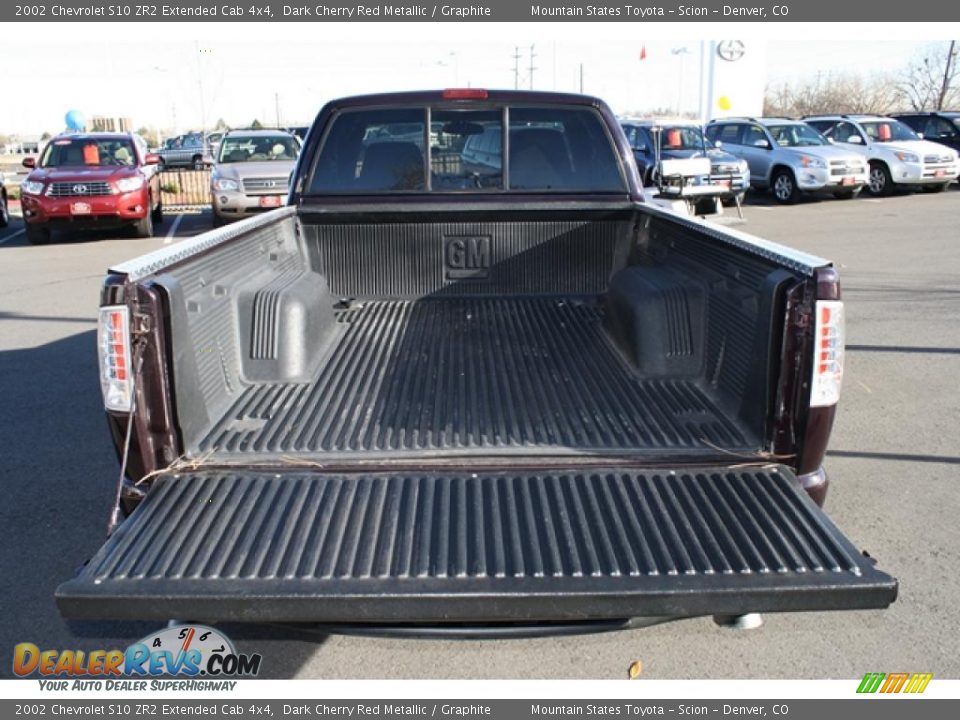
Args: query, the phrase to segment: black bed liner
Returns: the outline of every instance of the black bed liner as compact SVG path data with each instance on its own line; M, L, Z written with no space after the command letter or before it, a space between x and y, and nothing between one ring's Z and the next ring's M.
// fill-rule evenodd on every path
M67 617L360 623L550 621L885 607L896 598L897 582L874 568L808 498L788 469L701 468L674 472L618 470L545 474L420 474L364 475L203 473L161 476L147 498L80 573L57 590L58 606Z
M193 451L202 454L257 456L258 460L293 454L389 452L392 457L433 451L439 454L485 450L552 453L606 451L662 456L754 451L760 444L731 411L724 412L716 391L700 378L645 379L620 352L605 329L603 304L597 296L557 297L442 298L413 301L392 300L370 301L338 314L338 333L315 380L308 384L265 383L249 386Z

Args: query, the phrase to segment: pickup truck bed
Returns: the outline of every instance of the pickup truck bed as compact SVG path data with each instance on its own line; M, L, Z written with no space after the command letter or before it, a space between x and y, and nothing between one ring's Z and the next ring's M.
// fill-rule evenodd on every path
M312 131L295 175L290 205L113 267L104 288L101 331L102 381L118 448L130 443L130 479L119 489L122 507L133 510L79 575L58 588L58 604L71 617L318 622L339 625L550 624L773 611L884 607L896 598L896 580L874 569L816 505L826 490L819 468L838 392L842 311L836 278L827 261L639 203L635 167L615 163L602 173L604 152L630 162L630 151L608 109L588 97L483 92L483 102L425 94L363 98L326 109ZM435 111L444 135L502 142L507 154L465 171L470 147L410 131L410 123ZM549 160L564 163L565 146L579 174L552 170ZM566 190L582 182L600 183L596 193ZM310 157L321 179L310 186ZM614 174L624 182L619 192L608 188ZM528 190L553 173L542 193Z
M225 415L200 442L198 451L237 455L351 452L374 453L501 451L582 453L597 450L666 454L692 452L718 446L737 451L756 449L758 442L735 416L724 414L716 392L698 378L647 378L628 362L606 330L603 297L570 295L541 298L454 298L419 300L373 300L335 313L335 336L318 373L307 383L267 383L246 387Z
M636 244L637 211L622 207L577 211L578 221L543 223L527 212L510 221L444 222L412 219L377 225L301 222L292 215L272 229L272 244L256 231L217 252L156 279L183 303L173 314L174 347L195 349L181 364L177 391L188 418L206 418L185 437L190 456L236 462L282 458L417 457L483 454L580 455L604 451L658 460L683 456L716 457L718 450L755 458L764 426L764 391L744 398L743 388L757 377L764 383L771 369L753 360L757 343L765 364L774 341L764 309L789 275L774 264L746 256L726 258L718 271L682 254L710 253L708 237L694 248L691 234L670 233L668 224L654 220L642 248ZM446 245L466 239L483 243L488 262L471 277L451 278L442 261ZM646 253L646 265L626 268L628 254ZM215 271L219 279L212 293L206 279Z
M524 210L515 219L458 224L420 218L373 229L281 210L217 233L212 244L181 251L193 255L149 279L170 298L170 333L178 354L176 395L181 418L207 420L183 429L190 470L163 473L131 522L123 523L79 577L60 588L60 607L70 616L396 623L415 622L561 622L754 611L872 607L890 602L896 585L864 559L807 497L788 468L770 466L762 456L765 392L737 395L749 382L763 387L780 338L772 329L770 306L798 278L772 259L720 247L700 224L672 230L675 221L631 207L606 208L548 232ZM449 279L440 260L450 238L489 237L491 257L482 278ZM150 256L115 269L133 279L153 268ZM498 471L504 463L546 469ZM390 264L408 271L386 276Z

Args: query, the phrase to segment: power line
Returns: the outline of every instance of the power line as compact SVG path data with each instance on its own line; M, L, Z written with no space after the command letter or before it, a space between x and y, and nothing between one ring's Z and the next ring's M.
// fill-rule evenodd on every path
M515 46L515 51L513 56L514 62L514 90L519 89L519 63L521 55L520 53L519 46Z
M531 44L529 51L529 87L532 91L534 88L534 72L537 68L534 64L534 58L538 56L535 52L535 45Z

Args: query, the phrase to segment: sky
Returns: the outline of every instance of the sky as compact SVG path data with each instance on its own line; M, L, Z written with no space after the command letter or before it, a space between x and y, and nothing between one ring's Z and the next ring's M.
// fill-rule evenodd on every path
M533 88L543 90L579 91L582 63L584 92L602 97L619 113L663 108L697 110L700 38L716 36L717 26L648 29L646 36L635 32L643 27L538 23L494 24L399 24L381 28L316 23L255 25L198 24L186 26L107 24L35 25L36 32L10 33L0 46L1 66L15 69L17 92L8 92L0 110L0 134L36 134L63 130L65 112L76 108L86 115L131 116L135 127L150 126L181 131L212 126L219 118L236 127L257 119L266 124L308 124L326 99L367 92L459 86L514 87L514 54L519 46L519 87L530 87L530 46L534 44ZM800 81L818 75L895 71L930 40L894 39L870 40L862 27L855 34L830 32L838 37L810 40L810 32L783 32L770 41L754 27L723 31L755 36L750 42L764 44L768 82ZM641 47L646 48L646 60L639 60Z

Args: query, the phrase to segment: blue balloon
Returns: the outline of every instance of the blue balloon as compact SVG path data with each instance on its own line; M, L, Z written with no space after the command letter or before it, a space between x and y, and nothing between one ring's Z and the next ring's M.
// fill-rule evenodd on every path
M85 128L86 124L85 118L82 112L78 110L71 110L66 113L65 118L66 125L69 129L78 130Z

